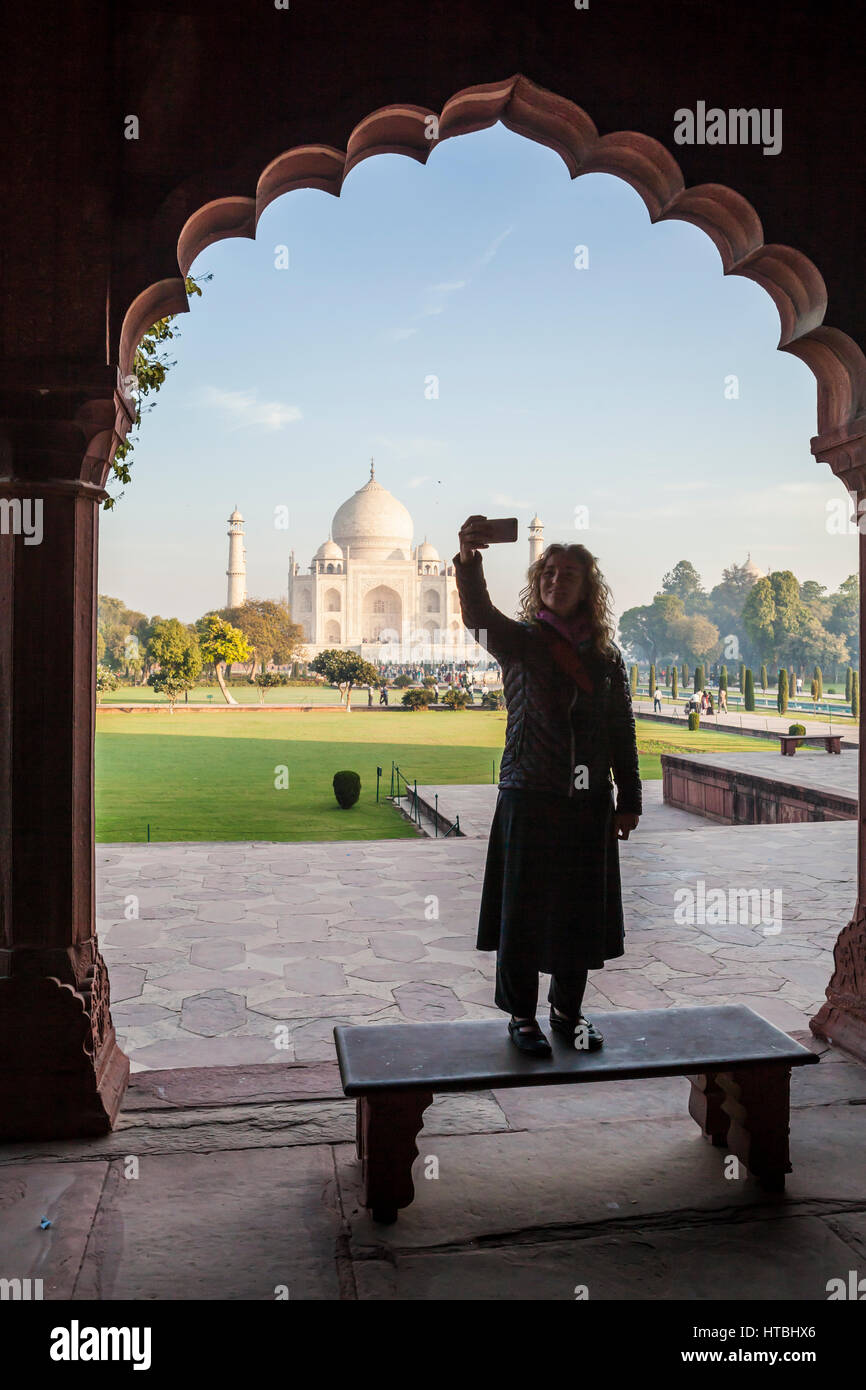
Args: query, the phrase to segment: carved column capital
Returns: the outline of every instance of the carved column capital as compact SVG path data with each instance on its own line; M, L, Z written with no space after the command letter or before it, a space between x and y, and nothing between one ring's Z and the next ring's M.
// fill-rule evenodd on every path
M34 496L34 491L90 497L96 503L106 496L104 487L116 448L125 438L135 418L135 402L117 367L88 368L74 372L69 364L5 363L0 384L0 496Z

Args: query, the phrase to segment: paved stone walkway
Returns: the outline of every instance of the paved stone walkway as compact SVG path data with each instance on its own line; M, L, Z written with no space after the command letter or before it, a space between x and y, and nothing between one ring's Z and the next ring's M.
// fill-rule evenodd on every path
M725 714L701 717L701 727L733 732L752 729L778 734L787 733L791 723L803 722L809 738L834 732L855 746L859 744L859 725L844 719L835 720L825 715L816 716L805 711L793 710L781 717L774 709L760 709L754 712L732 709ZM653 703L650 699L633 699L634 713L642 718L658 718L669 725L674 714L685 729L688 723L684 712L685 696L675 703L662 699L662 716L655 715Z
M111 975L113 1020L134 1070L332 1060L335 1022L497 1017L492 1003L494 956L473 949L494 788L448 788L454 807L464 804L474 835L466 839L278 844L169 844L97 846L99 934ZM832 947L855 902L856 824L846 822L784 826L722 827L660 805L661 783L645 783L646 812L638 832L620 847L627 929L626 955L590 975L587 1009L667 1007L678 1004L744 1002L786 1031L805 1029L832 972ZM705 890L758 889L781 893L781 931L768 934L769 916L754 925L728 906L728 920L688 920L689 905L676 890L691 889L697 916L701 911L701 882Z

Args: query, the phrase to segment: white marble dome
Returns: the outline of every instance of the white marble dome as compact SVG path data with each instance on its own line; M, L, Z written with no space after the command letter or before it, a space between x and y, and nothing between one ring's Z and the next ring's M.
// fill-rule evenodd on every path
M405 506L371 476L365 485L339 507L333 518L331 530L335 541L344 550L350 546L350 559L384 560L390 558L409 558L414 527L411 516Z
M344 557L342 548L330 538L321 544L315 554L314 559L329 560L342 560Z
M421 562L440 562L440 557L437 549L425 539L425 541L419 545L417 553L417 559Z

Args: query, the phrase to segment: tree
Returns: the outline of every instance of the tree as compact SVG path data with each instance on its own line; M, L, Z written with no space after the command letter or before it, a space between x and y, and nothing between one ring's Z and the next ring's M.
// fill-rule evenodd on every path
M791 637L799 631L806 611L800 597L799 587L792 571L772 572L756 582L745 601L742 616L743 624L750 639L759 650L768 651L773 661L778 661L786 652Z
M690 664L702 663L717 654L719 646L719 633L715 625L702 615L684 615L670 624L679 652L685 655Z
M196 625L203 660L213 665L219 687L227 704L237 703L226 687L224 674L227 663L249 660L252 652L241 630L233 626L212 611L199 619Z
M671 670L671 691L672 699L675 703L678 697L678 674L676 666L673 666Z
M379 675L375 666L355 652L330 649L322 653L309 663L310 670L323 674L332 683L338 685L341 691L341 701L345 694L346 710L350 710L351 691L354 686L362 684L379 684Z
M292 621L290 608L285 598L278 601L251 598L240 607L218 610L218 616L241 631L251 651L252 663L249 676L252 682L258 665L286 665L301 652L303 644L303 627Z
M855 669L852 674L851 712L854 719L859 721L859 674Z
M814 670L813 677L816 683L816 700L821 701L823 694L823 678L821 668L816 665Z
M176 363L167 359L160 346L168 340L182 336L174 325L177 315L170 315L157 321L143 337L136 348L133 360L133 392L130 403L134 406L134 416L129 435L140 427L142 415L153 408L155 402L142 406L142 402L150 395L155 395L164 383L167 373ZM129 436L116 449L112 465L112 476L125 486L131 482L129 458L137 441ZM204 284L213 278L212 273L196 278L185 276L185 290L187 295L201 296L200 282ZM117 497L108 496L102 503L105 510L111 510L124 494L120 492Z
M108 691L113 691L117 689L118 683L118 679L115 673L105 666L98 665L96 675L97 704L100 703L100 695Z
M148 683L155 689L166 694L173 714L174 705L181 694L193 687L202 669L202 657L197 632L174 618L165 620L155 620L148 643L147 654L151 663L159 666L159 671L151 673Z
M845 701L850 704L852 687L852 678L853 674L852 669L849 665L846 672L845 697Z
M728 687L728 673L726 665L722 665L720 669L718 687L719 691L725 690L727 693Z
M694 685L694 689L696 692L704 688L704 666L700 664L695 667Z
M762 664L760 670L760 680L762 691L766 692L768 684L768 677L766 664Z
M651 664L649 671L649 698L654 698L656 690L656 669L655 664Z
M751 668L747 668L745 673L744 694L744 706L747 711L754 711L756 706L755 697L754 678Z
M857 574L851 574L839 587L838 593L829 599L830 612L824 624L829 632L842 638L848 649L848 657L854 665L859 659L859 578Z
M681 667L681 675L683 688L686 688L688 684L689 678L687 665L684 662Z
M144 614L127 608L121 600L105 595L99 595L97 606L97 659L116 672L135 673L141 670L143 662L143 634L147 626L147 620Z
M635 664L631 664L630 669L630 687L632 698L636 695L638 683L638 666Z
M254 678L254 682L259 690L260 704L264 705L264 695L265 689L284 686L288 683L288 677L283 673L271 671L264 671L258 673Z
M777 707L779 714L783 714L787 711L788 705L788 674L786 669L782 668L779 671L777 691Z
M663 594L675 596L680 599L684 606L688 609L697 600L705 596L700 576L690 561L682 560L675 565L673 569L663 577L662 586Z
M742 694L744 692L745 670L746 670L745 663L740 660L738 671L738 686Z

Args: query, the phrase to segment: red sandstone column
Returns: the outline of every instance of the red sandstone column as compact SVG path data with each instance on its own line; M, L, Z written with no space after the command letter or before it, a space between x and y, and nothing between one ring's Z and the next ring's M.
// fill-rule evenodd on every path
M857 897L852 919L839 935L834 950L834 972L826 990L826 1002L810 1022L810 1028L816 1035L849 1051L866 1062L866 713L863 696L862 665L866 651L866 537L863 533L866 528L866 421L862 434L848 431L845 438L813 441L813 451L817 458L827 461L852 494L856 494L861 525L859 541L860 608L859 612L861 689L859 731Z
M0 1138L9 1140L90 1135L110 1130L127 1084L129 1064L116 1042L110 1014L108 977L95 934L93 777L97 535L99 503L113 448L129 420L125 401L115 391L116 373L103 368L86 388L0 387L0 1056Z

